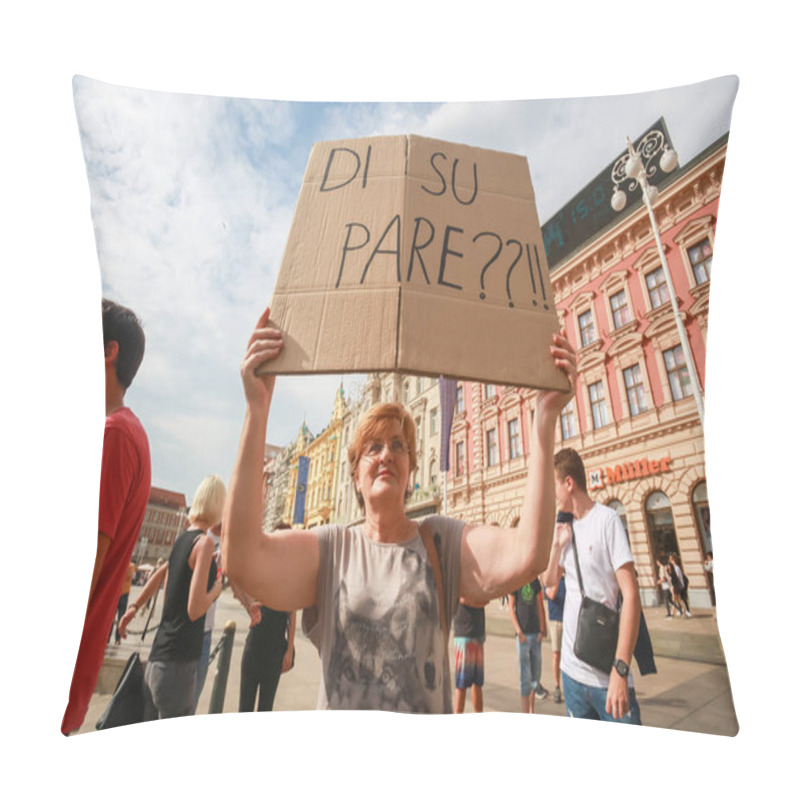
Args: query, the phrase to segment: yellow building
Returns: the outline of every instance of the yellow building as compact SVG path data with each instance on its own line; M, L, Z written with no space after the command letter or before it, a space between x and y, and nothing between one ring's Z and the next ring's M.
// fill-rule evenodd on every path
M337 487L339 457L342 438L342 421L345 410L344 389L340 386L336 394L333 411L328 425L318 436L313 437L304 422L299 432L291 464L286 507L290 509L290 518L286 521L303 528L307 529L330 523ZM302 459L307 459L307 473L298 490L298 480L303 477Z

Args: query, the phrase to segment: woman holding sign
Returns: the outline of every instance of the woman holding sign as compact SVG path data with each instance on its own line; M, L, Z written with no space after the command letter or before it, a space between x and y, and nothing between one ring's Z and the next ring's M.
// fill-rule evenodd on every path
M262 467L268 417L276 376L255 374L259 366L277 357L282 348L282 333L270 322L267 308L252 335L241 368L246 404L245 422L227 499L223 527L223 561L230 578L263 604L281 610L304 609L303 627L320 652L323 677L320 689L319 708L449 713L453 710L447 653L447 631L462 596L469 605L481 606L533 579L547 565L555 519L553 451L555 423L573 392L539 391L531 431L530 468L519 525L512 530L486 525L465 525L462 521L435 516L420 524L407 517L404 509L417 459L415 425L409 413L398 403L372 406L359 421L347 454L358 500L365 514L363 524L350 527L335 525L265 534L261 531ZM563 335L554 335L550 349L555 365L566 372L574 389L576 371L574 350Z

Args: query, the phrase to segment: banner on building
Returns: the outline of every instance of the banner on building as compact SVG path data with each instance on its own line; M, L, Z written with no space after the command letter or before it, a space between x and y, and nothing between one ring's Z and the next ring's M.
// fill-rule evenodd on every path
M523 156L410 135L373 137L316 143L311 152L271 302L271 320L283 333L284 350L258 371L285 374L397 371L547 389L570 389L565 373L555 367L548 346L559 327L527 159Z
M308 457L300 456L298 460L298 475L295 495L294 510L292 523L296 525L300 525L304 524L306 495L310 461Z
M457 381L440 375L438 382L441 414L440 445L440 470L449 472L450 464L449 454L450 448L450 437L455 408L457 388Z

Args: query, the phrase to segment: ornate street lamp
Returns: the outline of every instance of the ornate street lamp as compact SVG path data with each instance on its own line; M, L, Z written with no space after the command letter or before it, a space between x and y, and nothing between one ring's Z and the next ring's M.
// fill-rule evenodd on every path
M658 165L663 172L668 173L674 170L678 163L677 154L671 149L660 131L652 130L644 136L635 149L630 139L626 137L628 152L615 161L611 176L615 189L611 199L611 207L619 213L626 207L628 193L633 193L637 186L641 189L644 202L647 209L663 271L691 385L698 411L701 428L704 427L704 404L692 353L678 307L676 296L654 213L653 206L658 196L658 188L649 184L648 179L655 174L657 167L655 161L660 154Z

